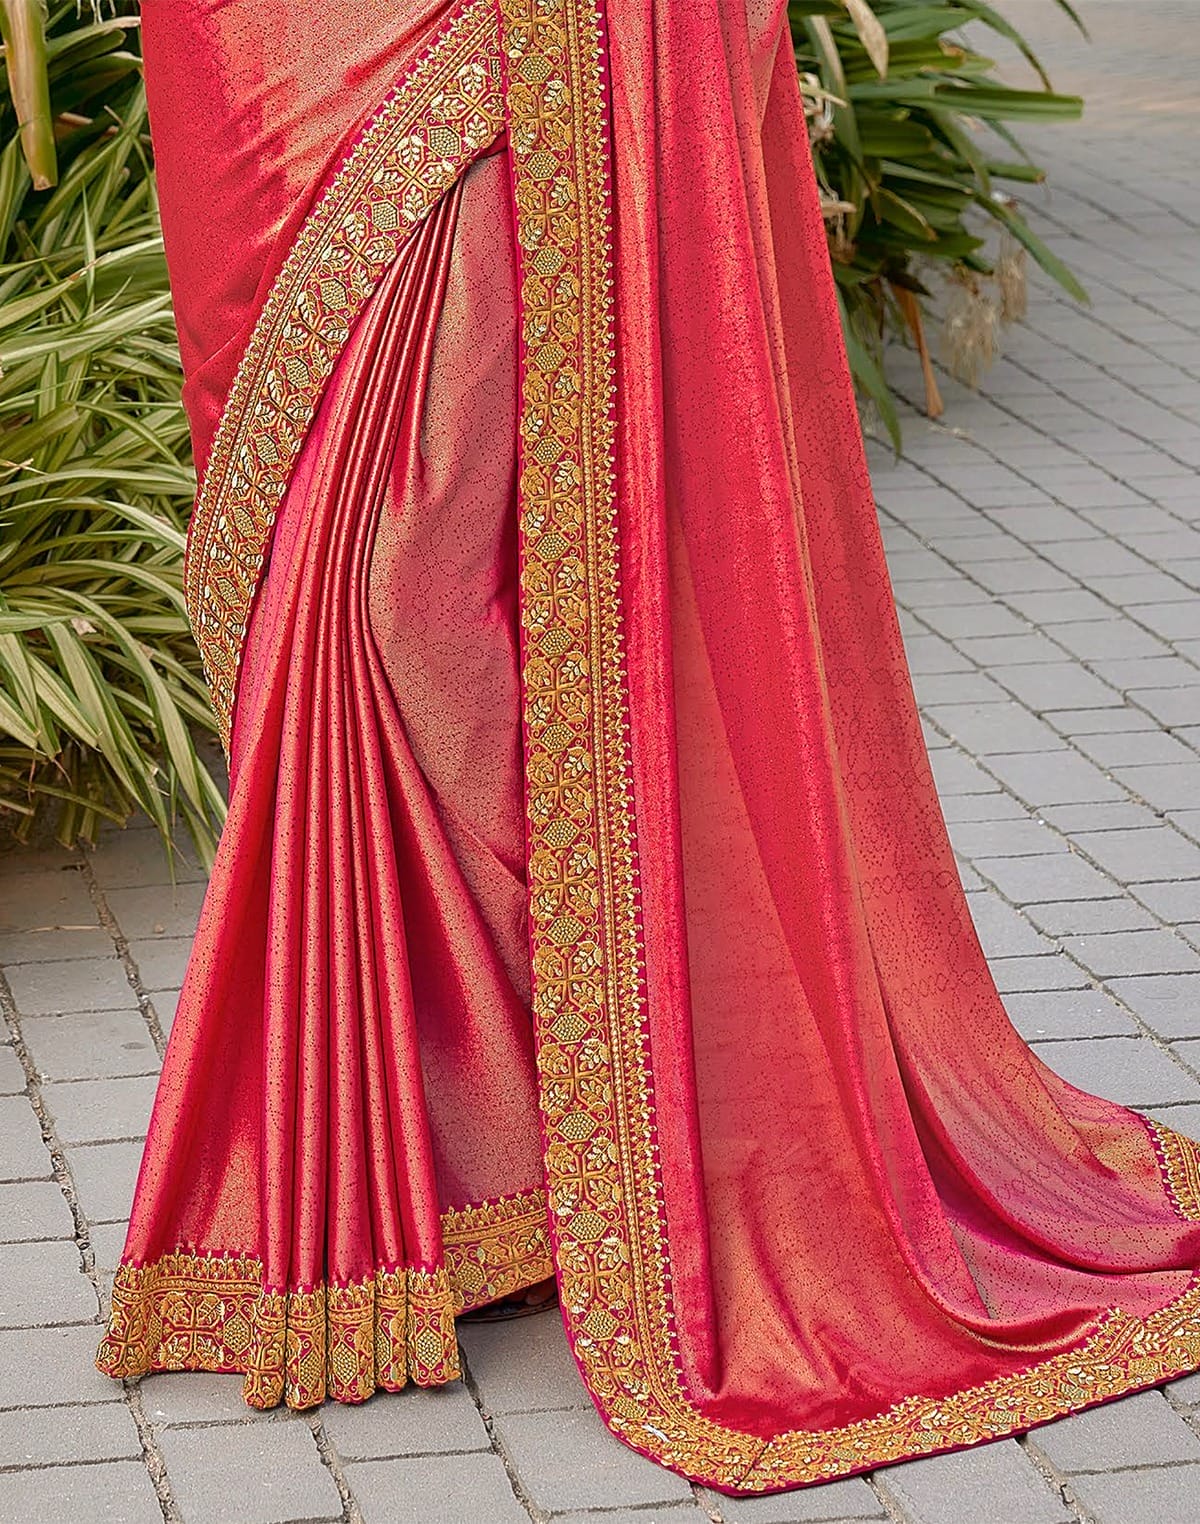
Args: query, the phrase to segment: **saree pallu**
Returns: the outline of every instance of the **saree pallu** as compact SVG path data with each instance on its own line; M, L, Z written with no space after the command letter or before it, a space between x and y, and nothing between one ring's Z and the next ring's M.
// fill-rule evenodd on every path
M164 218L201 480L185 566L190 609L231 755L230 810L164 1065L99 1365L118 1377L184 1367L244 1372L248 1402L301 1406L456 1377L455 1316L553 1274L578 1367L606 1423L630 1446L730 1493L784 1489L1009 1433L1200 1367L1200 1148L1166 1127L1068 1085L1038 1059L1009 1023L970 922L922 742L860 444L786 20L781 0L424 0L295 10L282 0L149 0L142 12Z

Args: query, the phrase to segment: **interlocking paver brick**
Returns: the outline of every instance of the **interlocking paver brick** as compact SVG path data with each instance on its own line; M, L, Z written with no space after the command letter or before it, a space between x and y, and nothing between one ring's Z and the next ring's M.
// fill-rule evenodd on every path
M535 1506L549 1512L622 1505L651 1504L690 1497L690 1488L682 1478L622 1445L604 1426L594 1407L558 1412L551 1418L541 1413L503 1413L493 1420L503 1451L511 1460L521 1485Z
M0 1305L0 1326L25 1328L37 1325L82 1322L97 1317L97 1303L94 1288L82 1272L79 1252L74 1239L0 1244L0 1283L5 1289Z
M24 1524L128 1524L162 1524L162 1511L145 1466L138 1461L115 1460L103 1463L52 1467L49 1471L34 1469L0 1473L0 1518Z
M72 1239L74 1234L74 1220L60 1186L56 1182L49 1180L5 1184L0 1186L0 1242L21 1242L42 1239L61 1238Z
M171 886L173 869L154 828L135 825L127 829L106 831L89 859L103 891L125 887ZM174 878L175 883L202 882L207 876L187 852L180 852L175 857Z
M1122 801L1098 803L1078 803L1044 806L1038 810L1039 816L1056 829L1073 838L1085 832L1144 830L1161 826L1161 818L1146 806L1127 799Z
M1128 695L1135 702L1139 701L1142 690L1170 691L1190 696L1196 677L1195 670L1190 663L1173 654L1160 654L1152 656L1132 658L1105 658L1092 661L1091 666L1107 682Z
M485 1412L498 1413L543 1409L562 1409L591 1406L559 1317L550 1311L534 1317L492 1324L465 1324L460 1326L460 1340L471 1377L477 1387Z
M1104 768L1138 767L1170 763L1195 761L1195 754L1191 748L1175 737L1158 730L1103 731L1093 735L1081 736L1076 743L1078 747Z
M657 1506L649 1510L642 1508L573 1511L553 1516L553 1524L710 1524L713 1514L707 1509L702 1511L694 1501L682 1502ZM856 1524L856 1521L831 1521L831 1524Z
M1052 990L1068 991L1084 987L1090 982L1087 973L1063 954L1053 954L1044 956L1007 958L999 957L990 959L991 970L997 987L1003 994Z
M163 937L129 940L129 952L135 963L142 986L149 991L164 989L178 989L182 982L191 946L191 937Z
M1026 821L1030 818L1026 807L1006 793L998 789L990 793L966 794L942 797L943 814L951 826L968 822L991 823L995 822Z
M1124 704L1121 695L1115 688L1093 675L1076 663L1064 660L1064 653L1056 647L1053 657L1033 665L989 666L990 675L999 683L1033 711L1044 716L1055 710L1100 710L1119 709Z
M4 882L5 892L0 905L0 934L54 930L60 928L94 928L98 923L98 914L82 874L74 866L31 873L6 872Z
M204 882L184 884L148 887L140 886L105 890L106 901L126 937L132 939L151 939L161 937L194 937L205 887Z
M495 1454L470 1454L403 1460L347 1462L346 1478L368 1524L470 1524L529 1524L529 1514L515 1497L503 1465Z
M1081 1474L1071 1477L1071 1487L1081 1503L1105 1524L1180 1524L1195 1524L1200 1512L1200 1466L1181 1465L1137 1470Z
M1117 1405L1102 1406L1038 1428L1031 1435L1032 1444L1061 1472L1106 1470L1179 1461L1200 1462L1200 1438L1174 1410L1159 1391L1136 1394Z
M23 1093L27 1085L27 1079L20 1060L11 1044L1 1044L0 1049L0 1095L10 1096Z
M158 1436L175 1496L185 1517L208 1524L276 1524L282 1520L334 1520L342 1518L342 1502L332 1475L320 1458L313 1435L304 1419L287 1412L266 1423L231 1424L163 1428Z
M974 760L958 749L945 748L931 756L932 769L939 793L944 797L966 794L991 793L999 794L1001 790L998 782L981 768Z
M1097 989L1080 989L1008 994L1005 999L1006 1008L1018 1029L1028 1041L1139 1035L1133 1019L1107 995Z
M97 1273L109 1282L121 1258L127 1231L126 1222L94 1223L87 1225L88 1241L93 1251Z
M114 1078L61 1081L42 1086L42 1096L62 1142L98 1142L142 1137L145 1133L157 1082L157 1075L144 1075Z
M1165 877L1194 878L1200 875L1200 847L1169 827L1079 833L1075 839L1080 848L1119 881L1132 884L1144 881L1160 881Z
M991 1524L1065 1524L1072 1516L1015 1441L1004 1441L883 1469L875 1475L885 1498L900 1510L907 1524L964 1524L968 1520Z
M22 1020L22 1035L41 1078L48 1080L95 1079L153 1073L158 1069L159 1059L148 1026L136 1008L107 1011L88 1011L49 1017L30 1017Z
M1200 724L1200 689L1193 687L1155 687L1136 688L1130 691L1129 697L1145 709L1161 723L1171 729Z
M4 1466L43 1466L78 1462L141 1458L142 1446L131 1412L122 1401L96 1404L0 1410L0 1457Z
M146 1414L155 1427L246 1422L275 1422L281 1417L278 1409L263 1410L247 1406L243 1396L243 1377L239 1374L224 1374L204 1372L156 1372L143 1379L140 1390Z
M1006 595L1005 602L1037 626L1055 626L1061 623L1074 623L1103 618L1109 613L1108 606L1091 591L1077 587L1064 591L1040 592L1016 592Z
M1059 803L1097 802L1120 799L1120 790L1117 784L1092 763L1071 750L1026 753L1012 753L988 757L988 768L1019 797L1034 807Z
M102 958L64 961L47 960L39 963L6 966L5 973L19 1010L23 1015L56 1014L66 1012L124 1008L130 1004L131 990L125 970L109 943Z
M112 942L109 933L97 924L93 927L78 926L67 929L51 927L0 935L0 965L6 966L45 961L78 960L103 957L112 952Z
M1011 753L1046 752L1065 748L1065 741L1021 704L1010 701L999 703L957 704L936 705L926 710L938 727L965 748L981 756L993 756Z
M340 1456L348 1460L383 1459L432 1453L488 1450L491 1441L480 1414L464 1384L457 1382L435 1389L409 1388L399 1393L379 1392L363 1405L328 1404L321 1414L324 1429Z
M1053 943L1033 927L1027 919L992 891L970 893L967 898L972 919L986 953L991 958L1032 956L1054 951Z
M1053 638L1074 655L1085 661L1163 655L1170 649L1163 642L1127 617L1115 614L1109 619L1055 625Z
M707 1505L720 1514L722 1524L825 1524L829 1521L860 1520L876 1520L885 1517L883 1505L869 1484L859 1476L801 1489L787 1494L776 1494L759 1498L735 1499L705 1491L701 1494Z
M1171 930L1143 930L1115 931L1107 933L1065 937L1063 942L1068 952L1101 978L1111 975L1157 974L1200 970L1200 956Z
M996 856L1038 856L1055 847L1056 841L1044 822L1030 816L1000 821L968 821L951 823L951 836L956 852L967 859Z
M1112 978L1105 982L1116 996L1123 1002L1158 1035L1166 1039L1200 1037L1200 976L1193 974Z
M128 1214L142 1153L142 1141L134 1140L122 1142L76 1145L69 1149L69 1162L82 1208L90 1222L97 1223L124 1221Z
M1059 665L1062 657L1062 651L1043 634L1030 632L1021 635L965 637L955 642L956 647L979 665L985 667L1003 683L1008 686L1004 675L1015 668L1030 665Z
M14 1330L0 1329L0 1407L22 1407L119 1402L123 1394L120 1385L94 1368L94 1357L102 1333L98 1325L79 1324Z
M975 860L974 865L985 878L994 882L1002 894L1019 906L1056 899L1109 899L1116 891L1113 882L1078 854L1067 851L1018 858L990 857Z
M1128 1106L1149 1106L1178 1101L1200 1101L1200 1083L1147 1038L1112 1037L1038 1044L1036 1050L1039 1057L1064 1078L1079 1088Z
M27 1097L23 1095L0 1096L0 1180L44 1179L52 1176L51 1156L44 1143L38 1121Z
M1200 760L1160 765L1142 765L1113 768L1113 776L1134 795L1159 810L1182 809L1193 808L1200 797Z
M1051 936L1062 937L1150 929L1157 925L1153 913L1130 896L1103 900L1059 901L1022 906L1023 912L1034 925Z
M164 1034L169 1034L177 1011L179 997L182 992L178 989L155 990L150 1001Z

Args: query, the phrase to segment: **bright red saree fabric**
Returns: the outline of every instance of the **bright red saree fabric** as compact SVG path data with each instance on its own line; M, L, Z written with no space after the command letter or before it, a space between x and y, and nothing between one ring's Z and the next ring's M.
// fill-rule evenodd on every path
M844 360L784 8L777 0L552 0L325 8L298 28L287 5L149 3L144 18L167 237L205 480L189 549L198 629L219 704L235 695L230 813L160 1086L102 1364L116 1374L185 1366L246 1370L249 1401L306 1403L455 1375L454 1314L557 1270L567 1332L600 1412L627 1443L726 1491L768 1491L1006 1433L1200 1365L1200 1153L1183 1138L1058 1080L1011 1028L973 932L940 814L909 685Z

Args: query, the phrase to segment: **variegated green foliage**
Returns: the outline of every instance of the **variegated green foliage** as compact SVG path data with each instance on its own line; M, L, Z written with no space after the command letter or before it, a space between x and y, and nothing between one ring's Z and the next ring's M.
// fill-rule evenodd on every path
M18 833L51 809L63 840L92 836L102 818L124 819L132 808L142 808L168 837L185 824L207 851L222 816L222 798L196 747L213 725L182 598L181 573L186 513L195 488L180 392L179 364L157 216L133 6L99 17L67 0L46 14L26 0L0 0L10 91L0 96L0 728L0 816ZM35 132L18 119L13 102L40 99L51 115ZM41 93L27 82L40 69L47 86Z
M1083 105L1079 98L1055 94L1033 49L996 7L981 0L791 0L789 11L798 64L810 107L810 124L851 360L859 386L873 401L898 444L898 419L882 367L882 339L889 326L911 332L924 347L922 307L927 292L921 275L939 265L970 287L993 275L995 264L986 235L988 221L1004 236L1002 242L1022 248L1075 298L1087 299L1074 275L1032 231L1011 188L1041 182L1044 173L1027 159L1012 131L1011 123L1056 121L1078 117ZM1041 87L1021 90L1000 82L992 60L963 38L965 27L976 44L989 33L1023 53ZM936 389L929 371L931 410L937 411ZM1046 0L1057 5L1076 20L1066 0Z

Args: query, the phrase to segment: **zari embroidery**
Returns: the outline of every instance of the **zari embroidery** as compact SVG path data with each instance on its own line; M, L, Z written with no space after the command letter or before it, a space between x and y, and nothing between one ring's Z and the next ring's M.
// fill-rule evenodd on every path
M256 1258L178 1251L144 1266L123 1265L113 1287L111 1319L97 1358L98 1367L114 1377L134 1377L152 1370L243 1371L245 1400L254 1407L312 1407L328 1397L345 1402L362 1401L377 1389L400 1390L410 1382L423 1386L442 1385L460 1376L454 1317L551 1275L544 1194L537 1191L446 1213L442 1219L446 1263L441 1267L381 1269L360 1281L289 1292L263 1289L263 1263Z
M1200 1148L1192 1140L1148 1116L1144 1118L1156 1145L1159 1160L1169 1193L1181 1217L1190 1220L1200 1221Z
M1200 1365L1200 1279L1172 1305L1145 1320L1110 1309L1084 1344L1015 1375L944 1397L915 1396L870 1419L826 1431L796 1431L767 1440L720 1426L702 1416L687 1394L679 1366L645 1017L617 558L613 453L614 363L603 0L499 0L521 281L520 521L523 660L535 1021L551 1215L563 1304L575 1354L609 1426L635 1447L693 1478L736 1491L768 1491L996 1437ZM1181 1139L1182 1155L1194 1169L1200 1153ZM1191 1189L1197 1177L1176 1168L1176 1183Z
M257 321L225 406L189 531L184 583L193 630L200 648L223 741L228 749L238 670L249 614L276 515L317 403L358 314L408 234L503 128L503 112L498 73L496 22L493 0L474 0L460 9L364 131L300 232Z
M549 1237L545 1192L540 1191L442 1215L444 1256L459 1313L481 1306L553 1276L554 1266Z

